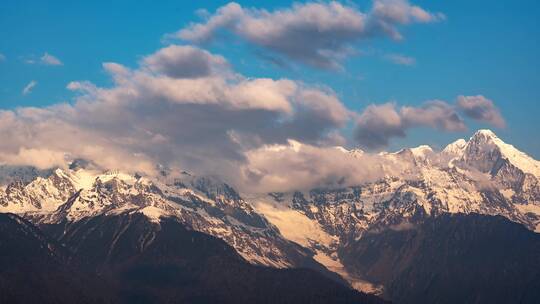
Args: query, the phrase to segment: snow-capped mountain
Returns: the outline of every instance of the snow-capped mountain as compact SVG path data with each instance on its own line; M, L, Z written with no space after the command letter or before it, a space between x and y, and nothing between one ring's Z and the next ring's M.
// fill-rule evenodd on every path
M505 143L490 130L479 130L469 141L463 149L461 160L464 163L480 170L485 173L489 173L494 177L505 163L510 166L514 166L525 174L530 174L536 177L540 177L540 163L524 153L520 151L513 146Z
M176 178L163 177L154 180L113 171L101 173L81 168L71 170L55 169L48 177L37 177L29 183L12 182L0 190L0 212L10 212L22 215L38 224L47 224L63 222L73 223L85 218L102 215L141 213L158 224L161 217L174 217L192 229L223 239L236 249L241 255L252 263L282 268L299 266L309 263L310 257L309 251L281 237L279 231L262 216L255 212L251 205L244 201L235 190L226 184L207 178L194 177L185 172Z
M162 218L174 218L190 229L222 239L235 249L241 256L251 263L281 268L306 267L337 273L357 289L381 294L385 287L376 282L368 282L365 275L343 262L342 256L347 255L349 246L369 235L390 229L394 231L409 230L425 220L447 214L469 214L500 215L533 231L540 232L540 163L514 147L505 143L489 130L479 130L467 141L459 139L438 153L428 146L404 149L394 153L382 153L378 155L390 162L406 164L407 173L388 175L381 179L341 188L323 188L283 193L239 193L226 183L211 177L198 177L186 172L168 172L164 169L160 177L146 177L113 171L100 172L82 164L75 164L69 168L43 171L30 168L0 166L0 212L18 214L38 225L60 224L71 225L92 217L128 214L142 214L152 221L158 229ZM351 155L351 161L360 161L365 152L357 149L349 151L339 146L338 151Z
M362 279L362 274L349 271L340 258L340 254L347 250L349 245L363 238L365 234L386 230L409 230L426 219L445 214L470 214L501 215L514 222L520 223L532 231L540 232L540 187L538 175L534 174L539 162L500 140L492 131L479 130L468 141L458 140L437 153L427 146L401 150L397 152L379 154L389 160L411 164L416 169L413 176L389 176L377 181L339 189L320 188L305 192L285 193L273 193L265 197L254 198L259 203L257 209L282 231L295 230L278 216L285 212L277 208L285 207L298 212L305 222L310 221L322 232L305 234L303 244L317 252L316 258L328 267L340 273L359 289L374 291L380 290L380 286L371 285Z

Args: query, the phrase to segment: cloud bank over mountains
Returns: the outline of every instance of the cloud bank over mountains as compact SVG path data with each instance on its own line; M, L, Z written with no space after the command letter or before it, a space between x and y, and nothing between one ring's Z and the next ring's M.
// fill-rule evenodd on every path
M370 150L383 149L394 137L404 137L411 128L428 127L450 132L467 130L463 116L499 127L504 126L504 120L492 101L482 96L460 96L454 105L441 100L429 101L418 107L397 105L393 102L369 105L361 113L349 109L332 90L292 79L250 78L236 72L224 57L192 45L168 45L141 59L136 69L110 62L102 65L113 80L113 86L101 87L86 81L73 81L66 87L78 94L74 101L40 108L24 107L13 110L0 111L0 132L4 135L0 145L0 162L44 168L67 165L70 160L81 158L89 160L100 168L154 174L158 165L206 174L218 175L240 187L265 191L328 184L379 178L384 170L404 170L374 154L364 153L362 166L351 166L351 156L341 152L335 147L342 145L357 146ZM178 33L183 38L199 42L213 38L222 27L252 42L279 52L293 60L324 67L339 65L336 55L347 53L348 41L382 33L396 39L400 38L396 26L417 22L431 22L443 19L442 15L430 13L405 1L387 1L377 0L368 14L336 2L297 4L290 8L272 12L243 8L235 2L222 7L204 23L191 25ZM310 34L306 40L296 39L295 33ZM312 48L313 53L304 54L306 48Z
M500 128L504 128L506 124L504 119L492 101L481 95L476 96L459 96L455 104L450 104L441 100L428 101L419 107L405 106L398 108L395 103L388 103L377 105L370 105L357 117L354 137L361 146L369 150L379 150L387 146L392 138L405 137L408 129L420 127L430 127L441 131L454 132L466 131L467 127L462 116Z

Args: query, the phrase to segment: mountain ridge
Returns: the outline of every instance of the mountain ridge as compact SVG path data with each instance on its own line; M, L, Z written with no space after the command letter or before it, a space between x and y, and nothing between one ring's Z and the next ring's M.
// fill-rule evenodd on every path
M394 153L384 153L377 156L389 162L404 165L404 175L387 175L383 178L350 186L314 188L308 191L297 191L281 193L241 193L218 179L162 169L159 177L149 177L115 171L102 172L80 165L50 171L48 175L38 175L32 170L26 170L34 177L11 182L0 188L0 212L14 212L41 226L62 223L70 226L97 216L142 215L158 226L164 219L174 218L190 229L222 239L252 264L281 268L308 267L324 273L328 276L340 276L356 289L385 295L385 287L368 279L341 259L347 249L373 231L392 231L407 230L428 220L449 214L481 214L491 216L502 216L533 231L540 232L540 183L537 176L520 168L531 159L526 154L516 152L490 131L479 130L468 141L458 140L437 152L426 146L404 149ZM363 161L364 151L338 148L342 153L351 155L351 161Z

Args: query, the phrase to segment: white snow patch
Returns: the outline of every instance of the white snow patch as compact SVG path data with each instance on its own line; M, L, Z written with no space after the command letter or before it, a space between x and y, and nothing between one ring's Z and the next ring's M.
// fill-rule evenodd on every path
M117 171L109 171L102 174L97 177L100 180L104 183L113 179L116 178L129 184L133 184L136 180L134 176L124 173Z
M310 241L314 241L323 245L328 246L337 241L337 238L326 233L316 221L310 219L306 216L298 211L268 203L258 202L254 204L255 210L259 213L264 215L273 225L277 226L283 236L287 239L297 243L303 246L310 247Z
M417 157L424 158L425 158L431 153L433 153L433 151L431 147L427 145L420 145L420 146L413 148L410 149L413 155Z
M152 206L148 206L141 209L137 210L138 213L140 213L144 214L147 218L153 222L157 222L158 223L160 222L160 218L163 217L168 216L168 214L165 210Z
M453 156L460 156L462 155L467 143L466 140L461 138L446 146L442 151L443 154L445 154Z
M80 169L76 171L75 171L71 178L72 181L74 186L77 190L84 189L84 190L89 189L92 187L97 177L97 175L93 172L86 170Z
M362 279L355 277L351 276L345 269L342 263L338 259L334 259L326 254L322 252L317 250L316 254L314 257L315 260L325 266L329 270L338 274L344 279L350 283L353 288L359 291L371 294L381 295L383 291L383 286L374 284Z
M515 192L513 189L509 188L507 189L502 189L498 191L508 200L511 201L513 196L514 196Z

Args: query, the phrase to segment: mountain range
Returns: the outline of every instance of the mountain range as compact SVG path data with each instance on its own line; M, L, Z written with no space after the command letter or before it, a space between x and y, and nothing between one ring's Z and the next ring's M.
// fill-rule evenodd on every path
M401 168L399 172L389 171L380 178L356 184L344 183L294 191L263 193L240 192L219 178L161 169L158 177L115 171L99 171L90 161L76 160L67 168L40 169L6 164L0 166L0 214L0 250L4 253L0 259L0 302L33 303L38 299L50 303L81 301L93 303L382 303L387 300L397 303L538 303L540 297L540 163L502 140L490 130L479 130L469 140L459 139L440 151L424 146L377 154L386 164ZM335 147L352 162L365 162L363 150Z

